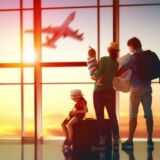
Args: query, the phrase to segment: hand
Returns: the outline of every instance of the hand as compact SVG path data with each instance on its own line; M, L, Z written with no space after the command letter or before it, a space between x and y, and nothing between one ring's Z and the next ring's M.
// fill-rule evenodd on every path
M92 80L96 80L96 76L93 74L91 77Z

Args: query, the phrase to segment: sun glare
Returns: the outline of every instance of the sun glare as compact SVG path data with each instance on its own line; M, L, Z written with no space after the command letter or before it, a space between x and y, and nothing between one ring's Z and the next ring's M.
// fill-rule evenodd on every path
M34 61L34 50L33 49L29 49L29 48L25 50L24 53L23 62L29 63L33 63Z

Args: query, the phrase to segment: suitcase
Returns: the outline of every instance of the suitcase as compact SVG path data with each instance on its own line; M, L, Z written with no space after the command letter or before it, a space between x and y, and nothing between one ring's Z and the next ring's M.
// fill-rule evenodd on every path
M97 124L97 120L93 119L85 119L76 124L73 129L73 145L74 149L85 150L90 150L91 148L91 147L99 145L98 144L98 139ZM110 123L108 119L105 119L106 127L105 126L106 138L106 147L109 147L109 149L112 145L112 141L111 128Z

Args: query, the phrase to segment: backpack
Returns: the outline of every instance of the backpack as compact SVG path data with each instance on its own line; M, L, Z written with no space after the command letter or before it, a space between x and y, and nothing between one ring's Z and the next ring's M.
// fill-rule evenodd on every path
M137 65L136 74L139 79L145 81L150 81L156 78L159 78L160 76L160 61L158 57L155 53L150 50L146 50L146 51L141 52L143 53L138 53L136 54L137 58L136 65Z

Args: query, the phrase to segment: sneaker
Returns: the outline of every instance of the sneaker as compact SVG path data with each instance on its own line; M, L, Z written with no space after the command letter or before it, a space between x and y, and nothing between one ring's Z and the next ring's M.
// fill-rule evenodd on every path
M154 144L152 140L148 140L147 143L148 149L152 149L151 150L154 148Z
M133 141L130 141L128 140L122 143L122 149L127 149L125 148L129 149L132 149L133 147Z

